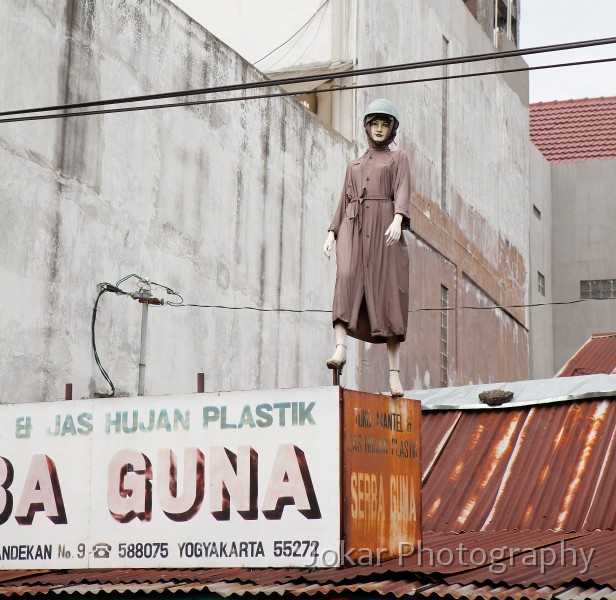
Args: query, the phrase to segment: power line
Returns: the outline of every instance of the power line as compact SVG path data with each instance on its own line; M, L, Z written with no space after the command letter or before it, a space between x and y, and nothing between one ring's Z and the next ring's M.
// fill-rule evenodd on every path
M567 301L562 301L539 303L502 305L482 306L434 307L426 307L414 309L409 309L408 313L427 312L455 311L464 310L493 310L500 309L505 310L519 308L531 308L548 306L569 305L585 302L612 300L616 298L599 298L595 299L579 299ZM165 302L166 305L177 308L184 307L190 307L212 309L219 309L235 311L247 310L268 313L318 313L331 314L332 310L318 309L300 309L278 308L267 308L251 306L234 306L211 304L181 303Z
M264 56L253 63L255 65L262 61L293 39L294 37L307 27L320 11L328 4L330 0L325 0L317 10L308 20L306 23L284 42L269 52Z
M229 92L318 81L325 79L340 79L408 70L412 70L449 65L478 62L536 54L585 48L616 43L616 37L513 50L479 54L462 57L453 57L387 66L328 73L325 78L322 74L252 82L196 89L110 99L15 110L0 112L0 117L92 107L114 104L123 104L171 98ZM167 105L151 105L155 108L179 106L192 104L187 102ZM565 63L569 65L588 64L598 61ZM250 97L238 97L237 100L248 98L271 97L273 96L258 96ZM538 67L531 67L517 70L532 70ZM549 68L559 65L551 65L538 68ZM150 107L138 107L144 111ZM102 114L97 112L92 112L83 114ZM8 120L0 120L0 122L12 122ZM505 73L510 70L499 71ZM374 85L365 87L378 87ZM197 103L209 103L205 101Z
M300 95L310 93L313 89L290 92L283 92L268 94L260 94L249 96L236 96L225 98L148 105L57 114L35 115L0 119L0 124L5 123L44 120L73 117L131 112L160 109L184 107L242 101L283 97ZM336 87L319 91L329 93L356 89L375 88L449 80L472 78L482 76L548 69L604 63L616 61L616 57L554 64L485 71L455 75L449 75L407 80ZM30 109L21 113L33 112ZM321 81L324 76L320 76Z
M166 293L180 299L180 301L176 302L160 299L158 303L176 308L189 307L237 311L244 310L268 313L316 313L331 314L331 310L313 308L305 309L275 308L268 308L252 306L234 306L214 304L185 303L181 295L166 285L154 282L137 274L132 273L122 278L114 286L106 282L99 284L100 292L95 305L95 309L101 294L105 292L114 292L119 295L132 295L120 287L122 283L132 278L136 279L140 282L145 282L154 287L158 287L166 291ZM568 301L558 301L539 303L483 306L435 307L426 307L408 310L408 313L435 311L478 310L486 310L541 307L545 306L568 305L592 301L612 300L616 298L582 298Z

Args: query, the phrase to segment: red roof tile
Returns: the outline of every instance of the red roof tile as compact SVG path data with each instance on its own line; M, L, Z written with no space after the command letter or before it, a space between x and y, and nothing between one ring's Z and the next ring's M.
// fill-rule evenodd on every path
M578 376L602 373L608 374L612 374L616 373L616 333L605 333L601 334L593 334L589 340L575 353L556 375L558 377Z
M616 96L530 104L530 134L531 140L549 162L557 162L589 160L616 158Z

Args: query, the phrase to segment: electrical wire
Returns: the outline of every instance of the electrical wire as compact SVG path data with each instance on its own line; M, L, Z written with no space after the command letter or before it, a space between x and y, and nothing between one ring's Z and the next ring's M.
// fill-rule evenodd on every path
M255 65L261 62L290 41L311 23L311 22L322 9L328 4L330 0L325 0L317 10L300 29L295 32L294 34L281 44L269 52L264 56L258 60L253 63Z
M321 14L321 18L318 25L317 30L315 34L310 41L306 46L303 51L301 55L295 60L296 61L287 67L295 66L298 62L310 48L318 35L322 25L326 13L325 11ZM270 65L267 70L270 72L274 69L274 67L284 60L285 57L289 55L293 50L300 42L304 34L302 36L298 37L296 41L282 54L278 60Z
M179 298L179 302L161 300L160 305L166 305L177 308L184 307L191 307L211 309L219 309L237 311L254 311L268 313L318 313L331 314L332 310L318 309L265 308L252 306L233 306L206 304L184 303L182 296L167 285L149 281L148 279L133 273L119 279L115 286L106 282L98 284L99 291L94 304L91 323L91 331L92 345L95 361L101 373L111 388L111 392L106 397L114 397L116 389L111 378L103 366L97 351L95 329L99 301L103 294L108 292L132 297L138 299L135 295L120 288L121 284L135 277L139 282L163 289L169 294ZM487 310L522 308L529 308L543 306L568 305L595 300L608 300L614 298L603 298L599 299L579 299L567 301L525 304L519 304L484 306L436 307L427 307L408 310L412 313L432 311Z
M92 344L95 361L101 373L111 388L111 392L108 397L115 397L115 387L110 377L100 361L96 345L95 327L97 315L97 309L100 298L104 293L111 292L121 295L127 295L127 293L117 287L105 282L99 285L99 291L93 309L91 324L91 334Z
M129 279L134 278L141 282L164 289L169 295L175 296L181 300L177 302L166 300L161 301L161 305L167 305L173 307L189 307L238 311L243 310L269 313L316 313L331 314L331 310L314 308L310 309L270 308L251 306L234 306L214 304L185 303L181 295L168 286L150 281L146 278L133 273L121 278L114 286L107 283L101 283L100 286L104 286L101 293L111 291L121 295L132 295L119 286ZM436 311L479 310L486 310L526 308L532 308L546 306L569 305L585 302L593 301L612 300L616 298L582 298L573 300L536 303L481 306L435 307L425 307L414 309L409 309L409 313Z
M245 90L319 81L325 79L323 74L293 77L284 79L266 80L196 89L83 102L14 110L0 112L0 117L92 107L114 104L124 104L165 99ZM616 37L577 42L496 52L459 57L453 57L387 66L328 73L326 79L340 79L408 70L412 70L449 65L470 63L543 53L578 49L603 45L616 44ZM591 64L606 60L594 60L592 61L582 61L517 69L521 71L564 66ZM140 111L155 108L193 105L185 102L165 105L154 105L139 107ZM272 97L279 95L295 95L287 94L260 95L251 97L241 96L233 99L238 100L251 98ZM512 72L509 70L485 72L489 74L500 72ZM94 111L80 114L105 114ZM210 103L213 101L202 101L197 103ZM4 118L1 122L13 122ZM362 87L379 87L377 85ZM344 89L355 89L349 86ZM68 116L63 114L55 116Z
M561 301L540 303L480 306L438 307L426 307L414 309L409 309L408 313L427 312L434 311L438 312L447 311L472 310L493 310L500 309L505 310L519 308L530 308L546 306L568 305L591 301L615 300L616 298L600 298L595 299L579 299L567 301ZM331 314L332 310L320 309L300 309L278 308L264 308L252 306L233 306L209 304L179 303L166 302L167 305L174 307L189 307L230 310L234 311L247 310L260 312L283 313L326 313Z
M133 112L148 110L193 106L261 99L265 99L300 95L311 93L314 89L297 91L255 95L205 100L199 100L155 105L135 106L112 109L106 109L68 113L39 115L0 119L0 124L5 123L43 120L84 116ZM518 72L604 63L616 61L616 57L537 66L485 71L455 75L448 75L408 80L335 87L319 91L329 93L341 91L371 88L375 88L449 80L471 78L488 75L494 75Z

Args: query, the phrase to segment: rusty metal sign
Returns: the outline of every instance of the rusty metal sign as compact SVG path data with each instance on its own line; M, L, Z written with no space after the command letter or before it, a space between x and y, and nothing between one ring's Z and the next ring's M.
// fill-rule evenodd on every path
M386 559L410 554L421 539L421 469L420 444L421 403L416 400L355 391L344 389L342 393L343 416L342 439L342 459L343 533L346 559L365 563L377 564Z

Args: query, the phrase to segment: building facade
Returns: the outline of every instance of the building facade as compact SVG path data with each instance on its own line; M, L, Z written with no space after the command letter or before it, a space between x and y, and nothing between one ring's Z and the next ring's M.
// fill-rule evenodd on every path
M616 99L612 97L538 103L531 106L531 139L536 147L531 154L531 201L534 205L531 220L531 302L555 302L554 307L538 307L531 311L531 329L538 334L533 336L531 373L534 378L548 377L559 371L574 353L594 334L613 332L616 319L616 244L612 231L612 224L616 218L614 195L616 183L616 145L615 141Z
M197 372L205 373L205 390L293 387L328 384L332 376L323 366L334 344L328 314L314 311L330 309L335 268L320 252L338 198L346 162L363 150L361 111L370 99L385 95L399 107L402 125L397 145L410 155L413 175L410 320L402 357L402 380L406 389L523 379L528 375L528 320L524 309L491 307L524 304L528 293L528 112L526 76L488 76L401 84L408 79L461 75L499 66L491 62L382 74L356 84L396 84L330 94L330 112L345 116L332 129L299 101L285 97L103 115L0 124L2 237L0 264L9 293L0 317L2 402L48 400L62 397L65 382L74 382L76 398L109 393L92 354L92 317L98 282L116 282L133 272L177 291L191 307L162 306L150 311L145 393L194 392ZM1 7L2 105L8 110L264 80L262 73L168 1L89 3L70 0ZM388 0L387 7L367 1L345 2L339 19L355 22L355 34L329 57L360 68L493 52L494 40L463 2ZM136 393L142 307L128 298L104 294L97 309L96 339L99 356L121 395ZM388 389L384 348L352 342L342 383L370 391ZM154 288L154 295L170 300L164 288ZM136 279L128 279L124 289L135 291ZM238 306L263 310L227 310ZM342 109L351 97L352 111Z

